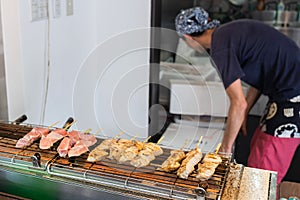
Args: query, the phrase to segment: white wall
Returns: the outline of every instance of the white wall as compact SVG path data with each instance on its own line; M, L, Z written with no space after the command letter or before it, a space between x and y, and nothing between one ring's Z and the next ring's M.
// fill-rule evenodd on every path
M28 116L28 123L49 125L60 120L60 125L70 116L74 117L76 121L74 128L83 130L91 127L95 133L101 127L103 134L113 136L121 130L128 132L128 136L139 133L141 137L146 137L147 133L148 111L148 85L144 84L148 82L149 76L149 48L149 32L146 28L150 27L150 0L132 0L128 1L112 0L108 1L102 0L74 0L74 15L66 16L66 0L62 0L62 14L58 19L53 16L53 1L49 0L49 20L45 20L30 22L30 0L1 0L3 13L4 29L4 41L9 108L9 119L12 120L24 113Z
M22 52L20 46L20 24L19 20L20 16L19 12L18 1L14 0L9 1L1 0L1 13L3 29L3 46L4 50L5 70L6 77L7 95L7 99L8 109L8 113L9 117L16 118L25 112L24 98L23 73L23 65L21 57ZM3 98L4 94L0 97Z

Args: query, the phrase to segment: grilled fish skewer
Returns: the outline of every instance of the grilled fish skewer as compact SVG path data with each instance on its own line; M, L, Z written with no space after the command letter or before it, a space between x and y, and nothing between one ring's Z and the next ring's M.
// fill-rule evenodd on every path
M188 177L194 170L195 165L197 165L200 161L202 158L202 154L201 150L198 147L193 150L189 152L186 154L186 158L183 160L181 165L177 172L177 174L180 178L185 179L189 178Z
M170 156L162 163L160 170L161 169L166 172L171 172L175 171L180 167L181 163L181 162L186 156L184 151L182 150L173 150L170 152Z
M180 150L173 150L170 152L170 156L163 162L160 169L166 172L171 172L175 171L180 167L181 163L181 162L186 156L185 152L183 150L184 148L187 144L189 140L187 138L185 142L183 145Z
M200 144L203 138L203 136L201 136L197 144L195 149L191 151L186 154L186 158L183 160L181 165L177 172L177 174L180 178L185 179L189 178L188 177L194 170L195 165L197 165L200 161L202 158L202 153L200 148L199 147Z
M199 163L198 168L198 172L196 176L196 178L200 179L201 180L207 180L214 174L215 170L217 167L222 161L221 157L215 153L210 153L206 154L202 162L204 163Z

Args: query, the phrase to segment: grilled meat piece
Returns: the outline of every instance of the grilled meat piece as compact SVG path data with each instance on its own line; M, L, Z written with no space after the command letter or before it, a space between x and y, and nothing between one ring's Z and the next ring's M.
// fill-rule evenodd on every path
M84 153L88 152L89 150L88 148L82 140L78 140L80 141L77 141L73 147L68 151L68 157L74 157L82 155Z
M80 140L84 142L88 147L94 145L97 141L97 140L94 135L93 135L86 133L74 130L70 132L69 131L68 136L72 139L72 143L74 144L78 141Z
M121 151L121 155L118 161L121 163L128 162L126 161L131 161L137 157L138 157L139 152L142 150L144 145L143 142L138 141L134 141L134 145L130 147L129 147L122 152Z
M200 149L198 148L195 149L191 151L186 154L186 158L183 160L181 165L177 172L177 174L180 178L185 179L189 178L188 177L194 170L195 165L197 165L200 161L202 158L202 153Z
M40 149L48 149L53 146L53 144L61 139L66 136L67 136L68 133L67 132L65 129L58 129L51 131L48 135L44 136L43 135L40 141L40 143L39 145Z
M23 137L17 141L16 146L16 148L24 148L31 145L33 142L37 140L43 136L45 136L50 133L48 132L51 131L47 128L38 127L34 128L28 133Z
M109 150L112 144L113 143L117 141L114 139L105 139L89 153L89 155L87 159L87 161L92 162L100 161L109 155L110 154L106 151Z
M127 139L120 139L115 141L114 140L111 144L109 157L108 155L109 160L110 159L114 159L118 161L119 161L120 158L123 151L124 152L128 147L132 146L132 141Z
M197 178L203 181L206 180L208 180L214 173L217 166L215 163L199 163L198 165L198 169L196 177Z
M205 163L216 163L220 164L222 161L221 157L218 155L214 153L209 153L205 155L202 162Z
M181 163L181 162L186 156L184 152L185 151L179 150L174 150L170 152L170 156L162 163L161 168L163 171L167 172L171 172L175 171L180 167Z
M221 157L218 155L214 153L209 153L205 155L202 162L204 163L198 163L198 169L196 177L197 178L203 181L204 180L208 180L214 174L215 170L217 167L222 161Z
M105 158L108 155L108 151L107 153L106 151L96 147L95 149L90 152L88 157L87 160L87 161L92 162L100 161Z
M162 154L163 154L163 152L162 148L158 145L154 143L148 142L150 143L145 143L143 149L148 149L152 151L154 155L154 156L158 156Z
M89 151L88 147L92 146L93 145L97 142L97 140L94 135L92 135L84 133L80 133L79 135L79 139L71 149L69 150L68 155L70 157L79 156L83 154L84 153Z
M151 161L155 159L155 157L152 151L148 149L143 149L145 150L141 150L138 155L137 158L136 158L130 162L130 164L137 168L142 167L149 165Z
M96 148L100 150L109 150L111 145L114 141L117 141L114 139L106 139L102 141Z
M68 154L68 152L71 148L73 144L71 139L69 137L65 137L61 142L57 149L58 153L59 153L60 157L66 157Z

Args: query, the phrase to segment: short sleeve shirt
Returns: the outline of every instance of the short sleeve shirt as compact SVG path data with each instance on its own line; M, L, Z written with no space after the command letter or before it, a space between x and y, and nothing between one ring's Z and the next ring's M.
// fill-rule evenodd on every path
M274 99L286 99L300 94L300 50L296 43L274 28L261 22L247 19L243 19L227 23L216 28L212 37L211 49L210 49L212 58L216 65L221 75L225 88L238 79L240 79L261 91L264 94Z

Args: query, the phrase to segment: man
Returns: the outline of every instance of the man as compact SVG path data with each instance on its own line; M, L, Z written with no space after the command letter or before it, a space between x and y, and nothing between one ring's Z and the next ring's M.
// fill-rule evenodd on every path
M239 130L246 134L246 127L247 115L261 94L263 94L269 97L269 101L266 107L266 111L262 118L261 122L254 135L251 142L251 149L248 161L248 166L258 168L272 170L278 172L278 178L277 182L280 183L285 175L288 169L295 152L300 143L300 49L293 41L272 27L261 22L247 19L239 20L220 25L219 21L210 19L207 12L199 7L181 11L176 18L176 29L178 33L191 47L196 48L200 45L207 49L210 49L210 54L220 73L227 94L230 100L230 105L225 129L220 152L231 152ZM242 89L241 81L247 82L250 86L246 98Z

